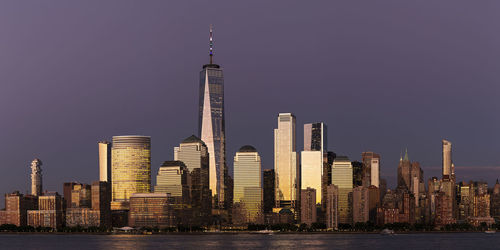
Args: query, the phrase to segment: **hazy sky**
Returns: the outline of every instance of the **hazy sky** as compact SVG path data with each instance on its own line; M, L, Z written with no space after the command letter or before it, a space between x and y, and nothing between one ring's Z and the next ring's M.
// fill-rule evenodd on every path
M115 135L140 134L152 136L153 180L162 161L173 159L173 148L185 138L197 132L197 115L199 72L208 59L208 24L215 25L215 62L224 67L227 141L227 157L230 166L235 152L244 144L256 146L263 159L263 168L273 168L273 134L279 112L293 112L297 118L297 151L302 150L303 123L323 121L328 125L328 149L360 161L362 151L375 151L382 155L382 176L394 186L400 151L407 147L411 160L421 161L426 178L440 174L442 137L453 142L453 156L458 180L481 179L492 182L500 176L500 99L500 1L440 0L249 1L100 1L33 1L3 0L0 4L0 193L29 190L29 163L36 156L43 161L44 189L61 191L63 181L91 182L98 179L97 142Z

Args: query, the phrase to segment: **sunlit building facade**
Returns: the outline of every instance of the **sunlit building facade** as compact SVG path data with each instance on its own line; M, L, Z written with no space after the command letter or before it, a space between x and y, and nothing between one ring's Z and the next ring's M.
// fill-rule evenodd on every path
M290 208L297 215L297 211L299 207L298 201L300 201L299 193L300 185L300 168L298 156L296 149L296 120L294 115L290 113L280 113L278 117L278 128L274 130L274 157L276 194L276 208Z
M111 206L112 210L128 210L128 204L130 196L134 193L149 193L151 190L151 138L148 136L130 135L132 136L114 136L112 143L112 199Z
M38 196L42 195L42 171L41 167L43 162L39 159L34 159L31 163L31 195Z
M450 176L450 177L455 174L454 173L452 169L452 143L448 141L443 139L442 142L442 168L443 176Z
M105 141L100 141L102 142L98 142L99 160L99 180L102 181L111 182L111 145L109 142Z
M253 146L248 145L241 147L234 157L234 175L233 173L234 181L234 189L233 202L238 203L242 210L243 220L247 223L257 223L261 221L263 213L262 198L262 194L261 159L256 149Z
M156 185L154 189L154 193L167 193L183 202L189 202L189 189L187 181L188 173L187 168L183 162L179 161L166 161L160 166L156 180Z
M157 227L159 228L176 226L183 223L185 218L179 215L174 207L173 202L170 195L165 193L135 193L130 198L130 209L128 221L129 221L129 226L134 227Z
M346 223L350 224L352 221L352 215L350 203L352 202L353 181L352 172L352 166L350 161L348 157L342 156L338 156L334 161L332 168L332 184L338 186L338 209L339 223Z
M209 158L210 176L210 188L214 197L218 200L218 206L224 207L224 199L225 185L227 170L226 168L225 129L224 94L224 82L223 69L218 65L213 63L213 37L212 28L210 28L210 59L209 64L205 64L200 72L199 93L199 135L201 139L207 146L210 159Z
M327 136L325 124L320 122L321 123L314 123L304 124L304 149L301 153L301 189L312 188L316 190L316 203L322 203L322 192L324 183L322 183L323 178L323 169L327 159L326 140Z

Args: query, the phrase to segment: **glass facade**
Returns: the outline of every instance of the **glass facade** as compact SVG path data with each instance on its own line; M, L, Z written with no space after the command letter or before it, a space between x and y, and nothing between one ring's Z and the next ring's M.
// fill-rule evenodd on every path
M177 161L165 161L159 169L158 174L156 180L156 185L154 189L154 193L165 193L169 194L173 197L178 197L183 200L187 201L188 194L187 177L187 169L183 162Z
M352 201L353 179L352 172L352 166L350 161L347 157L339 156L334 160L332 168L332 184L338 187L338 209L339 223L351 223L351 213L350 204Z
M234 194L233 199L234 203L240 203L244 209L245 221L252 223L257 223L262 214L262 201L261 160L257 151L251 146L243 146L236 154L234 158Z
M179 146L174 148L174 160L183 162L186 167L188 174L187 179L187 183L189 190L189 198L196 218L203 218L199 223L205 223L209 216L212 202L211 200L212 196L209 187L209 156L207 148L204 142L194 135L185 139Z
M151 138L148 136L114 136L112 144L112 202L111 206L113 210L127 210L130 196L135 193L149 193L151 190Z
M209 162L210 174L209 179L211 192L218 200L219 204L224 204L225 176L226 170L225 145L225 127L224 104L224 82L223 71L218 64L206 64L200 74L199 97L199 135L201 139L207 146L209 155Z
M330 183L323 183L323 169L325 164L327 164L326 133L326 125L321 122L319 123L314 123L304 124L304 151L301 152L301 189L312 188L316 190L316 203L322 203L322 197L323 191L326 191L326 186Z
M276 189L275 188L276 196L276 206L283 208L298 208L296 203L299 199L300 177L297 175L300 174L300 166L298 163L298 156L296 152L296 133L295 126L296 122L294 114L288 113L280 113L278 117L278 128L274 130L274 143L275 157L274 162L276 183L275 181Z

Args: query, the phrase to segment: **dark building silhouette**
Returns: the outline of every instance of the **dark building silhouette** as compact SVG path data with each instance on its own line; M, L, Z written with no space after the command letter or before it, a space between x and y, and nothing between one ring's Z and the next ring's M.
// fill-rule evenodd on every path
M263 212L266 213L271 213L273 208L275 204L275 174L273 169L267 169L263 171L263 187L264 185L263 194Z

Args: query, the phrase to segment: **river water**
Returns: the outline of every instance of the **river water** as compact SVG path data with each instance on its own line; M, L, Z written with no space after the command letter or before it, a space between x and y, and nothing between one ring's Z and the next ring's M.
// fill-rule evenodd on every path
M204 250L213 249L337 249L405 249L467 249L471 250L484 249L500 249L500 233L493 234L477 233L421 233L417 234L399 234L390 236L375 234L275 234L271 235L257 234L182 234L160 235L113 235L57 234L0 234L0 249L110 249L114 250L119 249L200 249Z

